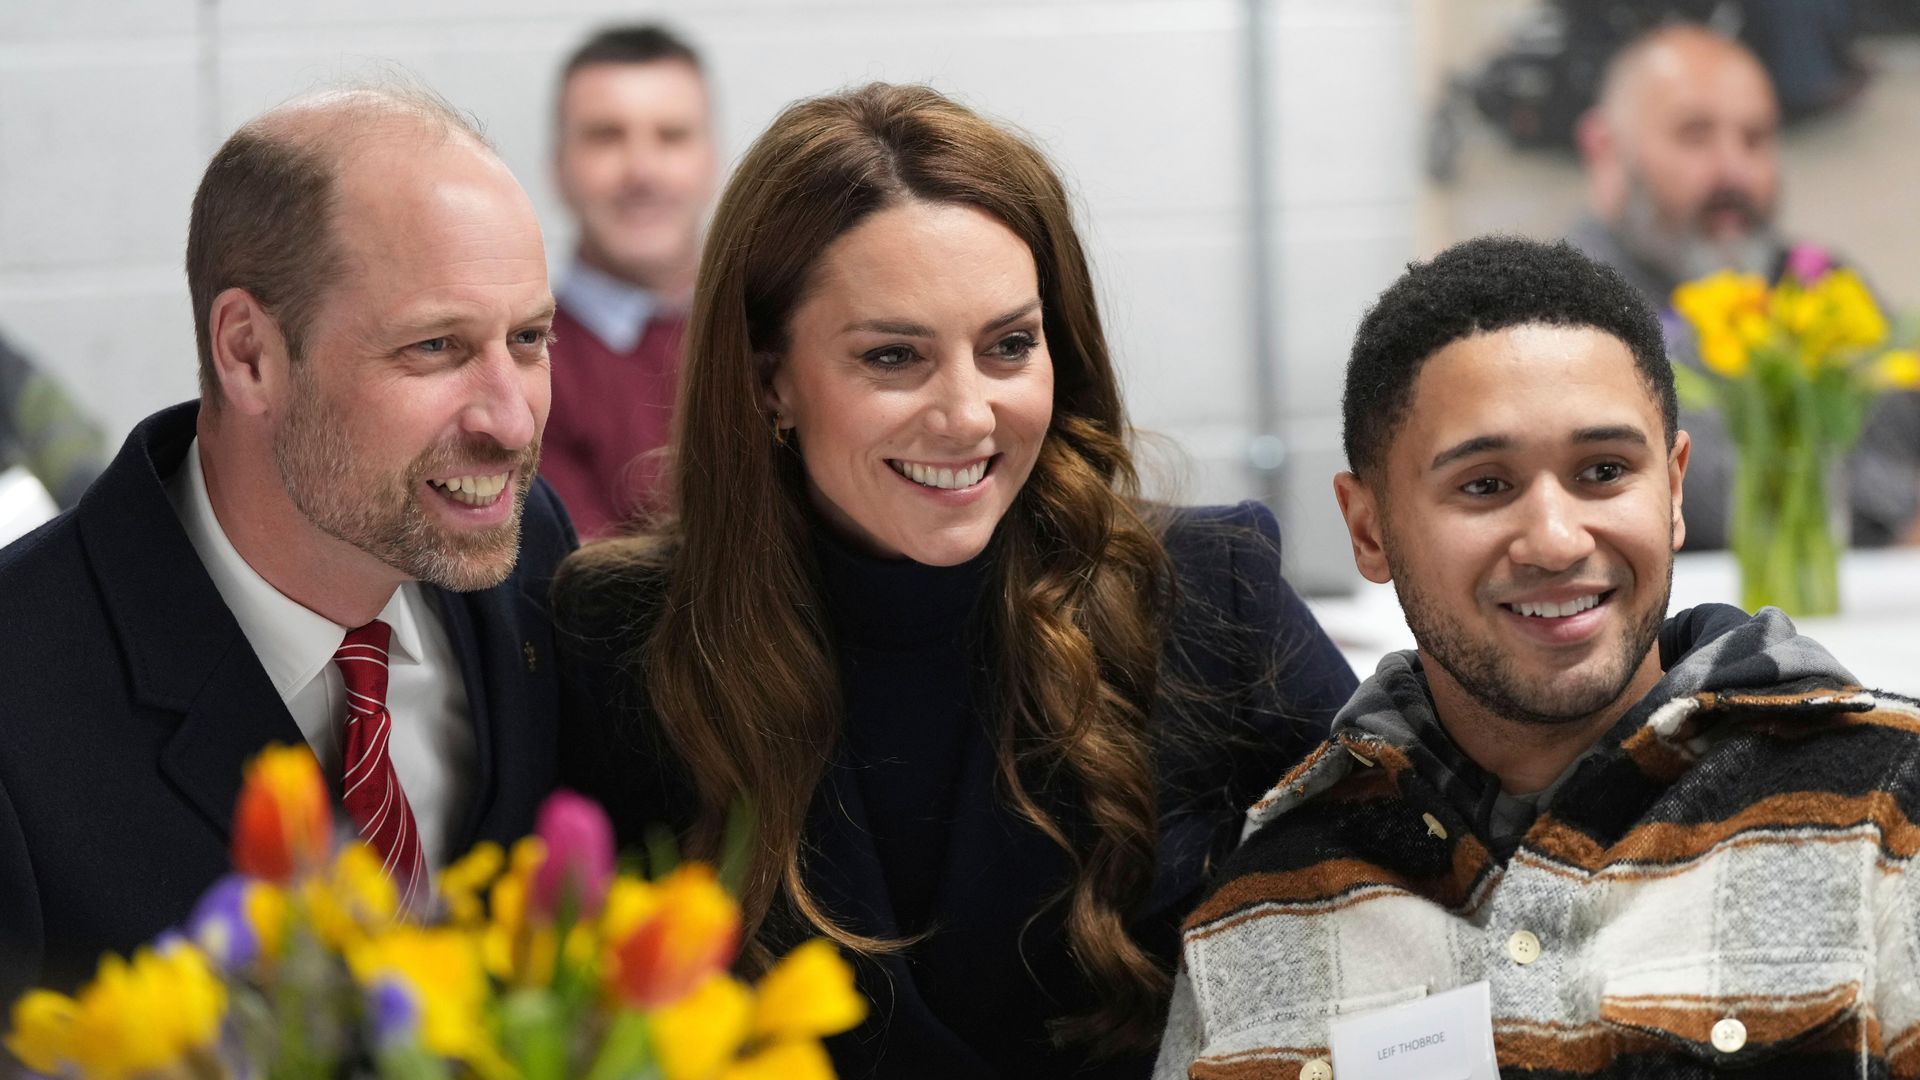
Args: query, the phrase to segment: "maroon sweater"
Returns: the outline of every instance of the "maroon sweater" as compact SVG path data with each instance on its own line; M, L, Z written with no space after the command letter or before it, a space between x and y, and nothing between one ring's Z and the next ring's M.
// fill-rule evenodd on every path
M614 533L638 513L659 505L664 477L662 457L649 453L665 446L669 439L684 318L661 315L649 320L637 345L630 352L614 352L562 307L556 312L552 356L552 406L544 437L540 472L559 493L582 540Z

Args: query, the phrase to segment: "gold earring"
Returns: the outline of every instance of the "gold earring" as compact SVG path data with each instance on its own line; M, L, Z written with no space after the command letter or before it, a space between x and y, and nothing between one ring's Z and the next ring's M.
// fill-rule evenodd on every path
M783 415L775 413L772 420L772 427L773 439L777 446L786 447L791 428L783 427Z

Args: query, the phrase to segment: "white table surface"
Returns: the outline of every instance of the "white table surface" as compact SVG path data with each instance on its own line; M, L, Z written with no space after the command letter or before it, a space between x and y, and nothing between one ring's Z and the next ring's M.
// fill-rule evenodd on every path
M1920 697L1920 552L1904 548L1847 552L1840 567L1842 612L1839 616L1795 620L1802 632L1822 644L1865 685ZM1414 646L1392 586L1363 582L1353 596L1309 598L1308 606L1362 678L1371 673L1385 653ZM1712 552L1677 555L1670 612L1677 612L1705 602L1739 603L1737 567L1728 553Z

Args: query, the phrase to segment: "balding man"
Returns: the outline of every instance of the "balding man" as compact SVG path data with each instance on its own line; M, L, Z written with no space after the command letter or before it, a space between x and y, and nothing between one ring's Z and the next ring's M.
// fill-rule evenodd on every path
M1622 271L1655 304L1664 307L1675 285L1725 267L1769 275L1776 270L1784 250L1772 227L1779 193L1778 108L1765 69L1743 46L1704 27L1677 24L1654 32L1627 46L1611 64L1598 106L1580 122L1579 141L1588 176L1590 217L1575 230L1575 243Z
M0 994L32 979L67 985L89 974L103 949L126 950L185 918L202 890L229 868L229 822L245 761L269 743L311 746L340 801L341 816L381 857L395 885L418 904L429 893L431 869L481 839L522 835L551 783L557 700L544 581L576 541L557 499L535 476L549 393L548 339L553 311L540 232L527 196L467 119L421 91L357 90L301 100L246 123L213 157L193 202L186 262L198 341L201 398L148 417L73 511L0 553L0 592L9 606L0 634L9 677L0 682Z
M1583 252L1616 268L1664 315L1675 361L1699 366L1682 321L1671 316L1671 293L1684 281L1729 269L1774 279L1784 271L1790 246L1774 227L1781 185L1778 150L1779 107L1764 67L1744 46L1701 25L1676 24L1653 31L1628 45L1612 60L1596 107L1582 121L1577 136L1588 179L1589 214L1568 237ZM1873 418L1851 465L1854 542L1885 543L1907 534L1920 541L1915 521L1920 505L1920 410L1911 394L1887 400ZM1695 442L1685 505L1688 550L1724 547L1728 543L1736 452L1720 416L1688 409L1680 420Z

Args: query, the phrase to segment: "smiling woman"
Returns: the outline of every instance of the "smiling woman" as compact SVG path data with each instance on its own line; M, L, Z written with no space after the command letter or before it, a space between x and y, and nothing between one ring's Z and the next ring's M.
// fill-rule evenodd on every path
M1244 808L1315 743L1354 685L1350 670L1279 575L1277 526L1263 507L1174 512L1139 499L1123 410L1065 191L1030 144L926 88L878 86L794 105L748 152L722 198L706 247L690 323L671 470L675 510L644 534L585 549L556 584L562 623L603 674L597 697L621 707L579 721L562 742L569 782L602 798L629 840L667 821L692 855L719 856L731 814L744 805L753 829L742 899L755 963L807 933L825 933L858 954L873 1017L832 1048L842 1076L1145 1076L1166 1010L1175 930L1213 861L1236 842Z

